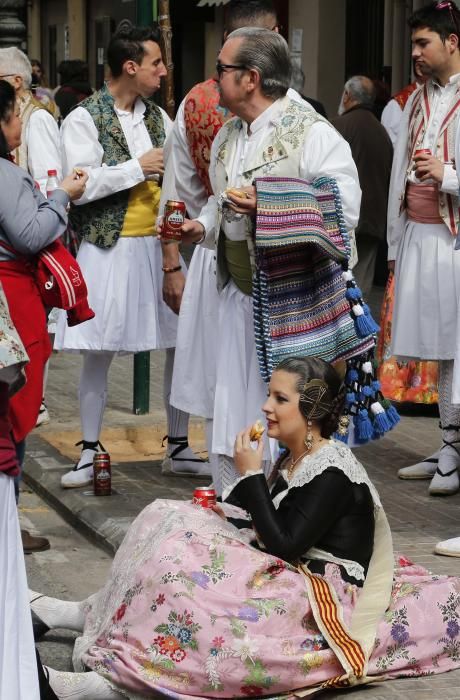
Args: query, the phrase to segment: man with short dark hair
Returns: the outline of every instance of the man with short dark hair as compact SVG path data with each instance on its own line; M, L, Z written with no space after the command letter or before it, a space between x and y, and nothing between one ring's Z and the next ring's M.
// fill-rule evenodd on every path
M365 298L371 292L380 240L384 239L386 232L386 220L388 201L388 191L391 172L393 149L389 136L372 111L375 98L375 88L373 82L365 76L355 76L346 81L339 111L340 116L330 121L350 145L353 158L357 167L362 191L362 197L359 222L355 232L358 255L358 263L353 269L356 280Z
M81 326L69 328L61 316L55 347L65 350L78 350L84 354L79 394L82 431L82 453L73 470L63 476L61 482L64 489L83 486L92 482L94 454L100 446L99 439L107 394L107 375L114 355L118 352L132 353L166 348L165 387L165 406L167 413L168 433L173 439L181 437L181 459L196 459L187 444L188 415L171 407L168 400L171 380L177 318L161 299L161 249L156 237L156 212L160 196L158 181L163 173L163 143L172 126L169 117L151 99L166 74L159 43L160 31L156 28L131 28L112 37L107 53L111 77L105 85L73 110L62 124L63 161L65 173L79 167L89 173L86 193L71 209L69 217L72 225L83 239L78 256L88 287L88 296L96 317Z
M389 198L388 222L389 268L395 268L395 298L392 326L392 354L400 357L439 361L439 407L442 435L442 450L420 463L399 470L398 477L405 479L431 479L429 491L433 495L449 495L459 491L460 445L460 412L457 399L453 402L452 391L458 373L453 370L458 361L459 307L458 282L460 275L460 256L454 249L459 220L458 182L454 158L454 145L460 113L460 13L454 2L436 2L428 5L415 12L409 20L412 36L412 56L424 73L431 75L430 79L413 93L404 110L400 133L395 150Z

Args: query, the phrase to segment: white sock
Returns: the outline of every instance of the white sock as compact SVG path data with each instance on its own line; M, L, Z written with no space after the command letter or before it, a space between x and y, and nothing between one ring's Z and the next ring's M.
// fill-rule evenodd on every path
M30 607L38 616L50 629L61 628L82 632L84 627L85 618L84 607L85 609L84 601L75 602L71 601L64 601L54 598L41 595L29 589L30 603Z
M83 439L89 442L98 442L107 398L107 390L108 372L114 356L113 352L105 352L95 353L87 352L84 356L79 388L80 410L80 415ZM82 450L78 463L78 468L93 461L95 450Z
M167 428L169 437L179 437L188 436L189 414L174 407L170 403L171 387L175 352L173 347L166 350L166 357L164 369L164 404L167 417Z
M113 690L105 679L97 673L93 671L82 673L59 672L49 667L45 667L49 675L49 682L52 689L60 700L119 700L126 697Z
M166 358L164 370L164 402L167 419L167 424L168 438L188 441L189 414L176 408L170 404L170 398L174 359L174 348L170 348L166 350ZM178 460L173 458L172 471L179 471L199 472L202 466L202 461L195 461L199 458L188 445L177 453ZM169 457L180 445L174 443L168 440L167 451Z

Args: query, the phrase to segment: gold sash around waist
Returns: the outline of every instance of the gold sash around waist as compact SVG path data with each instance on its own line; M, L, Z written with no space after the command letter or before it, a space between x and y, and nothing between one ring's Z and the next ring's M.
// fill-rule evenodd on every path
M412 183L408 183L406 191L406 209L408 219L418 223L437 224L444 222L439 213L439 192L438 185L434 184L427 184L425 185Z
M156 221L161 193L161 189L155 181L145 181L138 184L131 189L127 208L121 233L121 237L134 237L151 236L156 235Z
M238 241L233 241L224 236L224 249L228 272L236 285L241 292L247 295L252 295L252 272L248 246L246 240Z

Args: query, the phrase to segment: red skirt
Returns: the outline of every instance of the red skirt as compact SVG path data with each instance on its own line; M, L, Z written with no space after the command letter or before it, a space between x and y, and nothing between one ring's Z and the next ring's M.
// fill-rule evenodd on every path
M377 360L379 365L378 374L384 396L396 402L407 402L419 404L432 404L438 402L438 363L433 361L416 361L398 362L395 357L390 356L391 334L394 300L394 274L390 273L385 291L380 322L381 329L377 349Z
M52 349L47 330L46 313L32 273L23 261L12 261L10 262L0 262L0 278L8 302L11 319L24 345L29 357L29 363L25 366L26 384L10 400L9 418L11 422L14 439L16 443L22 441L35 426L43 396L43 378L44 368Z

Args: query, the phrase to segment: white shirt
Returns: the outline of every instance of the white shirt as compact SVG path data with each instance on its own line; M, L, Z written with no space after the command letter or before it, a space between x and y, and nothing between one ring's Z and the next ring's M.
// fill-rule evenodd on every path
M28 172L39 185L42 193L46 192L47 171L53 169L57 170L57 176L59 181L62 177L62 172L59 129L55 120L49 112L45 109L38 109L32 112L27 123L24 136L27 145L28 165Z
M308 181L324 176L335 178L341 194L344 218L348 230L353 229L358 223L361 199L361 192L357 170L351 154L350 146L335 129L328 123L320 121L312 125L303 144L298 176ZM241 186L243 173L246 169L245 163L251 161L270 131L274 130L274 120L279 114L283 105L283 100L277 100L251 123L250 128L244 123L233 154L231 163L227 165L229 173L229 186L236 187ZM200 214L199 219L206 231L205 245L212 248L215 242L216 196L211 196ZM245 224L236 222L232 225L227 224L225 230L227 236L236 239L244 237ZM220 145L220 131L212 145L210 171L211 183L215 182L214 174L216 159L216 152Z
M144 121L145 103L138 97L132 112L124 111L114 107L131 154L131 160L111 166L102 163L104 152L98 138L98 133L92 117L84 107L78 107L71 111L63 123L61 129L61 139L63 159L63 172L70 175L74 168L83 168L89 175L84 195L74 204L83 204L100 199L117 192L131 188L146 179L138 160L145 153L152 148L152 143ZM166 136L171 132L172 122L165 112L161 109Z
M409 99L402 115L400 133L395 147L389 193L388 224L387 232L388 246L388 260L395 260L400 242L404 233L407 217L399 212L407 169L410 165L407 161L409 118L416 92ZM421 148L429 149L436 154L439 131L452 103L452 98L456 91L460 80L460 74L456 74L451 77L444 87L434 82L429 90L430 100L430 116ZM443 180L440 186L441 191L458 197L459 186L457 172L452 164L448 163L444 165L444 173ZM415 173L412 169L408 175L408 181L418 183ZM456 119L460 112L458 109Z
M195 165L190 153L185 124L184 109L187 97L181 102L177 113L172 132L165 149L167 156L165 175L163 180L162 195L159 208L159 214L163 213L164 205L168 199L177 199L185 203L188 214L191 219L196 218L209 199L207 192L197 173ZM304 104L313 110L312 106L304 102L298 92L289 88L287 96Z
M388 134L394 147L397 141L401 125L401 121L403 112L399 104L395 99L391 99L384 108L381 117L381 122Z

